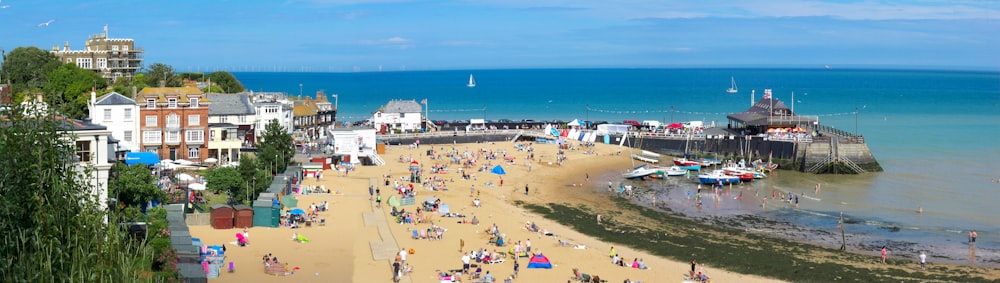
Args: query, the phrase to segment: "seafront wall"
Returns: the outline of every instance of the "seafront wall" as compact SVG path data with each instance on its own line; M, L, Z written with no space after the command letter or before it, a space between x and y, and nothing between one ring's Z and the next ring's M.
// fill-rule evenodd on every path
M830 138L819 137L810 142L803 142L768 140L762 137L733 137L725 136L688 138L676 137L656 137L650 136L638 137L630 136L623 145L630 147L675 156L682 156L686 153L690 154L714 156L720 159L737 159L744 158L752 161L757 159L766 160L770 159L783 169L801 171L807 171L818 164L830 161L834 153L840 158L849 160L867 172L877 172L883 170L862 140L843 140L834 145ZM393 135L379 136L381 142L393 145L413 144L418 140L423 144L474 143L483 142L508 142L515 138L520 141L532 141L538 138L553 138L536 131L501 130L485 132ZM623 135L612 135L611 144L619 144ZM600 138L597 142L604 142Z

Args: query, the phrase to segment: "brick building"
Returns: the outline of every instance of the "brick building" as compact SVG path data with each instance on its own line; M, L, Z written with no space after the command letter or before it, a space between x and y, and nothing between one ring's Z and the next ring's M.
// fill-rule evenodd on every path
M135 100L140 112L141 148L145 151L157 153L161 159L168 159L173 160L184 159L195 162L201 162L208 157L207 143L209 130L208 112L209 99L201 90L193 86L182 87L147 87L137 94Z

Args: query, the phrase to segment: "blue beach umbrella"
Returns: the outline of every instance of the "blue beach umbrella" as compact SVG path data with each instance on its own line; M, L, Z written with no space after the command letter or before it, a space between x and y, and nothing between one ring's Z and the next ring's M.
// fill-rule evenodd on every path
M300 208L296 208L289 211L289 214L294 215L304 215L305 213L306 212L302 209Z

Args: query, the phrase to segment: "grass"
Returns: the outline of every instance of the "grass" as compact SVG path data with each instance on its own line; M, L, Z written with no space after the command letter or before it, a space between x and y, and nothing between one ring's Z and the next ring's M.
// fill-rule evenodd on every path
M614 197L612 211L600 211L604 215L602 225L594 225L594 216L597 212L593 208L556 203L541 204L529 204L519 201L515 204L588 235L606 242L630 246L666 258L687 262L694 258L700 262L738 273L751 274L795 282L982 282L1000 282L998 279L987 279L988 271L982 268L963 266L937 265L925 272L917 270L915 261L892 260L887 265L875 265L876 257L844 252L838 250L776 238L767 237L728 227L719 221L699 222L674 213L666 213L633 204L622 198Z

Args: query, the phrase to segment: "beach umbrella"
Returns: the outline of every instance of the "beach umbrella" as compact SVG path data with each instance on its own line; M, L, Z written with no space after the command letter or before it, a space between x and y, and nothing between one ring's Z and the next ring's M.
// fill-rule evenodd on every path
M505 175L506 173L503 167L499 165L496 165L491 171L491 173L499 175Z
M199 191L204 190L206 189L206 185L201 183L191 183L193 184L189 184L188 187L189 189Z
M188 181L193 181L194 179L195 178L190 175L185 173L180 173L182 174L178 174L176 177L178 180L187 182Z
M773 133L776 132L777 129L775 128L770 128L766 131L769 133Z
M678 129L683 128L683 125L680 123L672 123L666 126L668 127L666 128L671 129Z
M795 127L795 132L805 132L805 129L801 128L802 127L797 127L796 129Z
M305 213L306 212L302 209L300 208L296 208L289 211L289 214L294 215L304 215Z

